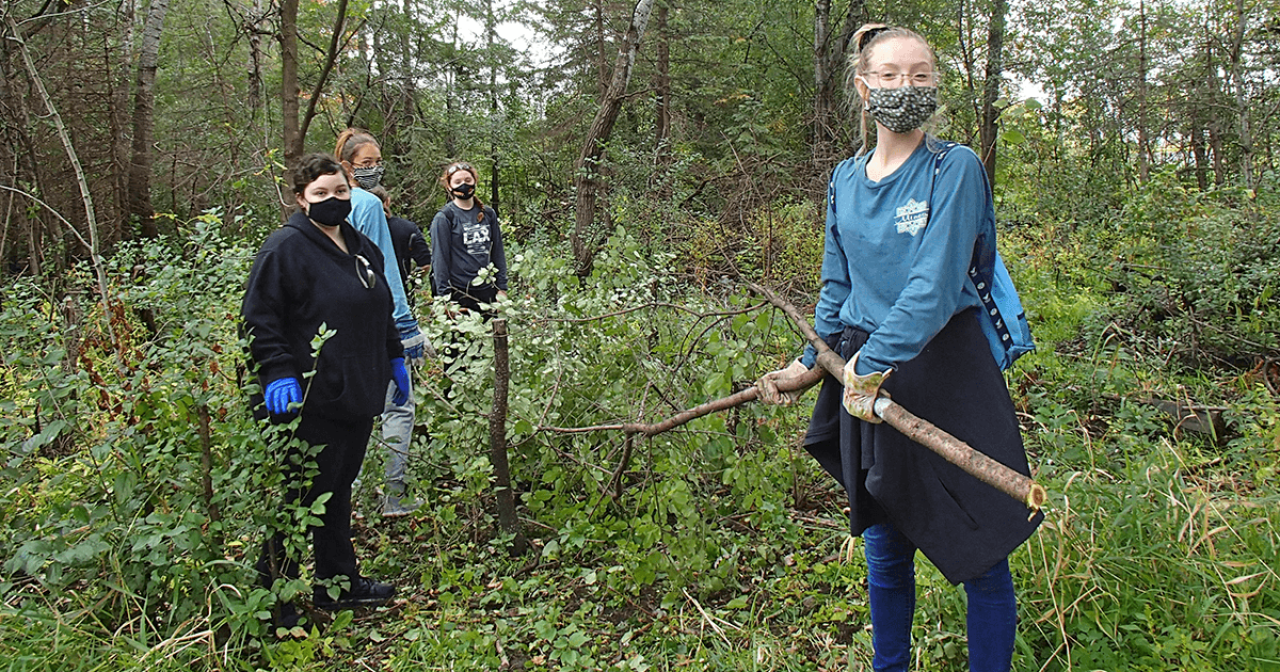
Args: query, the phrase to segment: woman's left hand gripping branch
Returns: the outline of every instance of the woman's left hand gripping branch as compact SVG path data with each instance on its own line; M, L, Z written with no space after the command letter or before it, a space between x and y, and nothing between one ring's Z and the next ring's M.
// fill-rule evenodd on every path
M860 350L846 364L843 370L842 382L844 386L843 405L852 416L871 423L881 423L882 421L874 412L875 401L880 395L880 387L892 372L892 369L860 375L855 370Z

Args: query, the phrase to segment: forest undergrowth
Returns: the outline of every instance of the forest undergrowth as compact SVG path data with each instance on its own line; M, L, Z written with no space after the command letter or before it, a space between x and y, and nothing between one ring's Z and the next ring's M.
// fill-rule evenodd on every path
M507 438L527 553L513 557L496 524L488 450L492 347L485 322L466 318L454 323L423 295L417 308L432 342L462 351L461 365L446 372L433 360L421 374L412 472L426 505L407 518L383 519L375 506L375 477L358 491L357 547L365 573L395 582L401 596L387 609L310 615L311 627L275 632L269 610L306 581L277 594L254 585L252 563L264 529L281 514L278 445L264 438L246 410L247 373L235 322L253 248L221 234L222 220L214 212L180 227L182 237L121 246L106 261L106 302L87 265L53 278L9 280L0 305L0 425L4 459L0 509L0 655L9 670L670 670L870 670L870 632L860 542L848 538L842 494L800 447L809 404L782 409L749 404L648 439L629 440L618 430L566 431L663 417L742 389L798 352L800 338L782 315L733 279L715 280L682 262L716 255L668 249L644 230L617 229L597 258L592 277L579 283L565 244L533 238L511 244L512 298L499 309L510 325L512 376ZM1133 198L1112 222L1028 226L1003 232L1002 246L1041 347L1007 373L1036 477L1050 492L1045 525L1011 559L1020 602L1015 670L1280 670L1280 499L1275 486L1280 458L1280 313L1272 296L1280 283L1280 226L1275 206L1241 193L1187 194L1164 184ZM921 561L915 670L965 670L964 593ZM797 306L812 303L814 287L791 287ZM769 277L803 277L807 268L774 268ZM381 452L374 446L365 473L380 473Z

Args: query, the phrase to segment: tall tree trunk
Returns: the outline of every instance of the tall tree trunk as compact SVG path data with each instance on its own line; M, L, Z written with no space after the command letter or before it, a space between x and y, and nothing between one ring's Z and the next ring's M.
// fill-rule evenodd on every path
M443 68L445 80L444 86L445 114L446 122L451 126L455 123L454 119L457 112L455 98L461 67L455 59ZM455 5L451 41L453 55L459 53L461 49L459 41L459 26L461 15L461 8ZM444 133L445 154L452 160L458 158L458 148L454 133Z
M109 117L111 143L112 179L114 186L113 212L102 211L100 234L105 245L131 237L132 231L129 213L131 200L130 187L131 154L130 133L131 88L129 84L134 64L133 46L135 42L134 29L138 9L134 0L127 0L121 3L117 21L120 47L113 49L109 46L104 49L104 66L102 71L107 74L110 105Z
M254 20L246 26L247 38L249 46L248 99L250 109L257 113L262 99L262 72L264 56L261 44L261 34L258 29L260 20L265 14L263 7L264 0L253 0L252 9Z
M994 0L989 26L987 46L987 66L982 101L982 112L980 124L980 143L982 160L990 182L994 187L996 176L999 108L995 107L1000 95L1000 87L1003 77L1003 48L1007 8L1007 0Z
M669 5L665 0L658 8L656 28L657 44L657 56L655 86L655 163L663 166L670 155L669 148L671 129L671 109L670 105L671 89L670 62L670 47L668 29Z
M1190 139L1192 154L1194 158L1194 170L1199 191L1204 191L1208 189L1207 166L1207 156L1205 146L1205 131L1197 124L1190 130Z
M158 235L150 193L151 185L151 151L154 123L154 90L160 41L169 0L151 0L143 31L135 84L132 151L129 173L129 215L141 223L141 236L152 239Z
M607 52L607 40L605 34L605 15L604 0L594 0L593 6L594 14L594 24L597 52L597 80L599 93L602 99L606 94L609 82Z
M282 78L282 112L284 157L286 166L294 166L303 153L303 139L300 133L299 122L299 103L297 21L300 0L281 0L281 29L280 33Z
M834 92L831 84L830 61L828 57L832 0L816 0L815 11L813 53L812 51L814 96L813 105L813 159L816 167L825 165L833 153L833 138L831 112L834 106Z
M306 113L299 118L299 102L300 90L298 75L297 20L300 0L281 0L281 34L283 140L286 165L291 166L301 157L304 151L306 133L317 112L317 107L341 45L348 0L338 0L334 25L330 34L330 42L325 61L315 87L312 91Z
M866 19L864 0L849 0L842 22L833 23L831 18L832 0L818 0L814 29L814 145L813 160L818 173L825 175L840 157L837 141L838 137L839 101L843 69L851 47L852 36ZM839 36L835 34L836 25L840 25Z
M595 255L594 243L587 240L596 216L596 204L600 187L599 170L604 148L610 137L625 96L637 52L653 8L655 0L638 0L633 13L632 20L615 62L612 79L584 142L580 156L575 166L576 213L575 226L571 234L577 274L582 277L589 275Z
M1241 175L1244 186L1251 189L1254 187L1253 162L1255 150L1249 114L1250 108L1244 72L1243 55L1244 36L1246 32L1247 14L1244 0L1235 0L1235 24L1232 30L1229 55L1230 61L1229 73L1236 105L1239 141L1241 151L1240 166Z
M1148 181L1150 172L1148 150L1149 141L1148 136L1147 107L1148 103L1147 18L1145 7L1145 0L1139 0L1139 52L1137 96L1138 100L1137 131L1139 182L1145 185Z
M485 0L486 16L485 30L486 34L487 56L489 63L489 76L488 89L491 118L494 122L498 119L499 106L497 92L496 76L498 68L498 60L495 54L494 45L494 38L496 31L496 19L494 15L492 0ZM498 135L496 123L490 123L491 147L490 147L492 170L490 180L490 206L496 213L500 213L499 192L500 166Z

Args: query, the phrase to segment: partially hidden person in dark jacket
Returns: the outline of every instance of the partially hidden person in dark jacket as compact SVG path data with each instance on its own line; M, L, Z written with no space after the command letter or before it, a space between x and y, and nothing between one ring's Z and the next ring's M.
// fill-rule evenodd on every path
M450 199L434 217L431 226L431 237L434 285L437 295L445 297L467 309L478 310L481 303L490 304L507 296L507 266L501 230L495 212L476 198L477 173L469 163L458 161L446 166L439 180ZM488 281L476 282L482 270L492 265L495 273Z
M393 215L391 211L391 196L384 186L377 186L368 190L382 201L401 277L404 283L406 296L412 308L414 301L416 285L413 271L414 265L425 271L430 288L431 278L430 272L432 262L431 249L420 227L413 221ZM436 294L432 288L432 295Z
M351 189L341 165L330 155L316 153L302 157L292 173L293 189L299 210L268 238L256 256L242 304L243 323L263 393L252 398L256 417L278 424L299 418L294 436L313 446L324 446L315 459L318 470L307 489L300 488L302 467L290 456L281 456L290 477L285 503L309 506L322 494L331 493L318 526L311 529L315 562L313 604L325 610L384 604L396 594L391 585L360 576L351 536L351 485L360 470L375 416L382 412L388 385L393 381L405 396L409 387L400 336L392 316L392 296L384 274L384 258L376 246L349 224ZM299 559L284 552L284 534L278 533L266 540L257 568L262 585L269 587L277 580L299 577ZM291 627L299 623L294 605L285 603L276 616L277 625ZM314 356L312 343L323 327L330 335Z

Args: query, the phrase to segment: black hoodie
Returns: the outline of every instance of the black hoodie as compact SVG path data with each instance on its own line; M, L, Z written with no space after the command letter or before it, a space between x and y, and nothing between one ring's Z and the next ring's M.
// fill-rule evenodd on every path
M269 236L256 256L243 300L241 313L262 388L281 378L295 377L304 388L304 410L336 419L357 420L371 418L383 412L387 387L391 377L389 360L404 355L392 315L392 296L383 272L384 259L375 244L345 221L340 227L349 252L345 253L300 211ZM333 335L323 344L317 363L310 345L323 323ZM356 255L366 260L374 276L371 290L361 279L367 267ZM259 395L252 400L256 410L260 401ZM314 369L314 377L303 376Z

